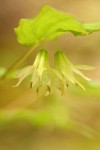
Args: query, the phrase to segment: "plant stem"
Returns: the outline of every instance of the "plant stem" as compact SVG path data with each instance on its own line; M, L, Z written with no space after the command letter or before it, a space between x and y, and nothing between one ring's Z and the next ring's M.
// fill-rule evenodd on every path
M5 79L9 72L17 67L27 59L29 55L33 52L38 45L37 43L34 47L33 47L19 58L16 62L11 65L3 76L1 77L0 82L0 83Z

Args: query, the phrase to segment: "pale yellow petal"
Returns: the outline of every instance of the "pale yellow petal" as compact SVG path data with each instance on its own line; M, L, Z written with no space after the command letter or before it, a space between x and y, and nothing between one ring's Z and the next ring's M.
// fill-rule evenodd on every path
M75 65L74 64L75 68L83 70L91 70L95 69L95 67L86 65Z
M24 75L20 77L18 83L14 86L12 87L16 87L19 86L22 81L26 78L27 74L24 74Z
M73 72L77 74L86 80L90 81L92 79L90 79L83 74L82 72L75 68L73 68Z
M84 86L79 82L76 80L76 84L80 87L85 91L86 90Z
M33 66L28 66L24 68L19 71L14 77L15 78L19 78L28 72L30 73L31 69L32 71Z

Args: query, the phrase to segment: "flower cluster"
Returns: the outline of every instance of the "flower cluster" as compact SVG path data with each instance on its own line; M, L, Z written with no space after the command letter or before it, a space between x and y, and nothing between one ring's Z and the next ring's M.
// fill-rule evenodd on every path
M73 65L68 59L65 54L61 51L57 51L54 56L54 68L51 68L49 64L48 55L47 51L44 49L42 50L40 50L37 55L33 65L28 66L19 71L15 76L15 78L18 78L19 80L17 84L14 86L18 86L27 76L30 76L30 87L35 89L37 93L41 92L42 93L45 95L47 95L53 92L57 89L59 89L63 95L65 93L66 89L69 85L71 83L80 87L84 90L85 90L84 86L77 80L76 75L78 75L85 79L86 80L90 80L89 78L85 77L79 69L84 69L88 70L93 69L93 67L82 65Z

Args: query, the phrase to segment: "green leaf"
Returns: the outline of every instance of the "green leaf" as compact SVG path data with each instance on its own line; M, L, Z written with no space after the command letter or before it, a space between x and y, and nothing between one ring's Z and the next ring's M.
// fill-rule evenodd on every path
M19 44L20 43L27 46L32 46L45 40L53 40L63 34L67 32L70 32L75 35L86 35L92 32L99 31L100 31L100 23L96 24L86 24L80 21L79 21L70 15L65 13L63 13L51 7L46 5L41 9L39 13L35 18L29 19L21 19L18 27L14 29L16 33Z
M94 23L90 24L84 24L84 28L88 33L97 32L95 31L100 31L100 23Z
M80 21L78 21L73 17L68 14L63 13L49 6L44 6L41 10L39 14L34 18L32 19L21 19L17 28L15 28L15 31L17 35L18 42L25 45L30 46L35 45L33 44L39 43L39 42L47 39L51 39L52 40L65 33L66 32L70 32L74 34L75 35L85 35L87 34L87 30L86 32L83 25Z

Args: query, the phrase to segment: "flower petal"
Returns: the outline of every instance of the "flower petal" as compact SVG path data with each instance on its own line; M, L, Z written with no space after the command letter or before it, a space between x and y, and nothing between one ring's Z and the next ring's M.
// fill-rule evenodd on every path
M14 77L15 78L19 78L28 72L30 73L30 72L33 67L34 66L28 66L24 68L17 73Z
M84 91L86 90L84 86L79 82L76 80L76 84L81 87Z
M75 65L74 64L75 68L85 70L91 70L95 69L95 67L86 65Z
M55 54L55 68L62 76L63 79L64 77L67 82L68 80L73 83L75 84L75 78L73 73L72 66L73 66L67 58L65 54L61 51L57 51Z
M90 79L83 74L82 72L75 68L73 68L73 72L77 74L86 80L90 81L92 79Z
M12 87L16 87L20 85L20 84L24 79L25 78L27 77L27 74L23 74L25 75L22 75L19 79L18 83Z

